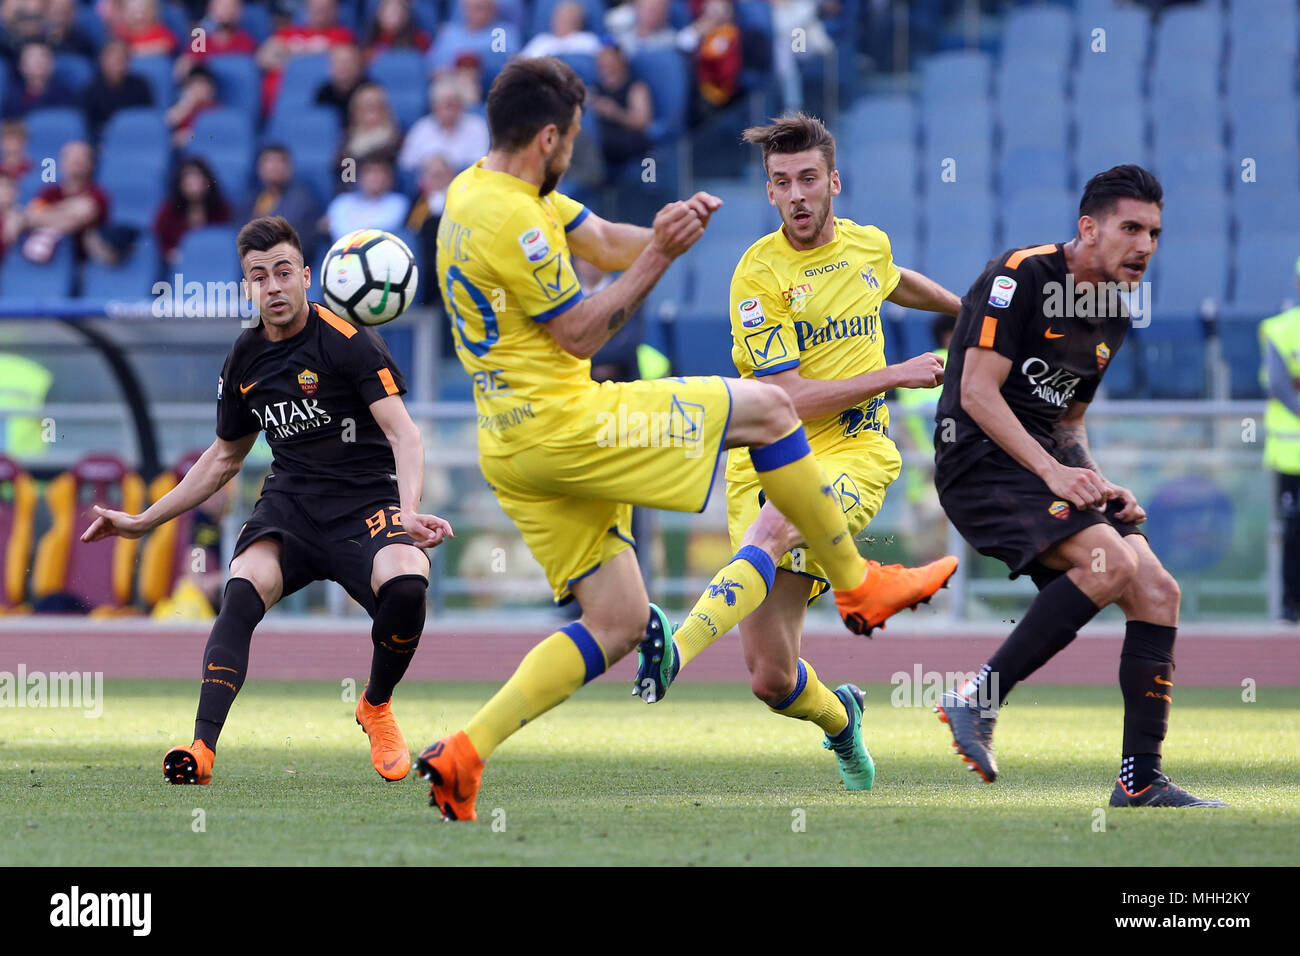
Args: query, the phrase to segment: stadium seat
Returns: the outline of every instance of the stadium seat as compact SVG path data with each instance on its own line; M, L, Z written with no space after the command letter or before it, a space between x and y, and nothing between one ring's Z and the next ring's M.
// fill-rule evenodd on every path
M647 297L644 307L648 321L671 322L687 308L687 282L690 266L685 256L675 261L664 274Z
M37 495L35 483L19 463L0 454L0 560L4 560L0 573L0 615L28 610L25 604L28 572L31 562Z
M992 152L993 122L989 101L985 99L963 103L931 103L925 109L923 115L925 145L920 179L928 190L951 184L939 178L947 171L955 172L956 182L981 189L989 188L992 180L993 164Z
M1295 4L1279 3L1274 0L1229 0L1226 20L1229 31L1230 44L1234 55L1240 54L1258 59L1275 58L1283 61L1294 60L1297 52L1297 33L1300 28L1300 20Z
M109 216L112 224L132 226L142 230L151 230L167 189L167 182L162 174L148 177L127 175L122 164L116 163L102 168L98 178L100 184L111 197Z
M1199 191L1223 191L1229 170L1228 158L1223 147L1218 145L1196 150L1175 147L1153 148L1151 169L1171 193Z
M1156 24L1154 40L1154 52L1157 59L1185 62L1206 62L1217 65L1226 26L1217 2L1172 6L1164 10Z
M981 51L956 51L936 54L927 59L922 68L922 99L925 104L967 102L971 100L984 101L989 97L992 72L992 61L989 55Z
M995 252L991 236L985 238L976 233L953 233L927 239L918 267L928 276L959 295L963 295L984 270Z
M4 255L3 268L0 272L0 299L11 309L30 309L37 312L46 308L65 305L73 290L74 274L74 252L71 239L65 238L56 243L53 256L48 263L41 264L32 263L21 254L21 244L10 248Z
M1233 166L1228 170L1235 202L1243 194L1254 190L1289 191L1295 188L1300 175L1300 162L1295 145L1271 144L1263 145L1257 144L1249 152L1233 150L1232 159ZM1248 170L1251 178L1245 178Z
M1002 240L998 247L1006 249L1062 241L1073 235L1077 220L1078 198L1063 188L1025 190L1002 204L1003 225Z
M152 298L152 287L159 272L159 253L153 238L146 233L139 236L128 257L116 266L109 266L93 261L88 261L83 270L80 300L102 304L110 302L139 302Z
M1203 233L1177 234L1161 238L1158 254L1159 272L1154 284L1153 314L1158 322L1168 316L1199 316L1206 300L1217 305L1226 299L1229 253L1226 235L1211 236Z
M252 55L244 54L225 54L207 58L203 63L216 77L218 92L218 101L222 106L236 109L251 117L259 117L261 106L261 74Z
M1114 353L1104 372L1101 386L1107 397L1117 399L1128 399L1140 397L1143 389L1141 374L1141 362L1135 340L1134 334L1131 330L1119 351Z
M843 124L846 128L843 134L845 142L857 141L866 142L895 142L914 143L917 137L917 110L912 97L902 94L883 94L862 97L850 108Z
M211 226L189 231L184 234L179 245L179 258L175 270L182 273L187 283L192 281L222 283L240 279L242 275L236 252L236 229L225 226Z
M1040 51L1029 51L1010 58L1005 57L999 64L996 76L997 93L996 97L1001 115L1014 115L1017 106L1027 94L1037 94L1041 97L1064 100L1069 76L1068 61L1061 51L1053 54Z
M95 76L95 67L87 57L74 53L62 52L56 54L54 76L78 94L82 94Z
M682 55L673 49L641 51L632 58L630 65L632 75L646 82L651 92L654 117L648 132L651 140L657 144L673 140L684 130L686 114L690 93L687 79L691 74Z
M107 25L94 4L76 4L75 26L80 31L90 40L95 49L99 49L106 38L108 31Z
M136 169L166 170L170 151L170 140L163 110L150 108L130 108L115 112L104 126L100 144L100 164L114 157L129 158Z
M1235 247L1234 278L1232 301L1236 306L1253 308L1264 318L1280 312L1283 301L1300 299L1296 287L1296 263L1300 255L1300 244L1293 225L1289 230L1277 233L1263 233L1239 237Z
M595 57L591 55L570 53L557 57L570 66L589 89L596 86L598 79Z
M259 46L272 34L274 27L269 8L258 3L244 3L241 25L252 36Z
M710 220L709 232L713 233L715 227L750 237L750 242L780 226L779 213L767 202L764 184L730 180L696 180L695 188L716 196L723 200L723 207L715 217Z
M297 56L289 60L282 73L281 84L274 107L274 111L293 110L314 107L317 89L328 79L329 54L306 54Z
M1031 87L999 100L999 123L1004 154L1019 148L1034 147L1065 152L1068 138L1069 112L1066 99L1057 91Z
M531 15L528 19L528 36L531 37L541 33L549 33L554 9L562 0L536 0L532 5ZM581 0L586 12L585 29L599 35L604 32L604 21L605 7L602 0ZM742 13L737 9L737 19L740 20ZM746 6L743 1L738 7Z
M731 352L733 343L730 320L723 305L723 309L692 313L678 318L673 326L675 350L670 357L674 374L679 376L702 375L735 375L735 367ZM792 344L788 347L792 350L796 347Z
M174 2L174 0L166 0L158 4L159 17L163 25L171 31L182 48L189 43L191 26L189 15L180 2Z
M161 601L172 595L176 584L191 567L194 536L194 510L189 510L158 527L145 540L141 553L139 573L139 597L145 607L151 609ZM172 467L159 474L149 485L147 490L150 503L156 502L178 485L202 454L202 450L195 450L186 454Z
M1281 233L1296 226L1300 221L1300 190L1294 187L1278 189L1271 188L1263 184L1257 184L1257 188L1241 188L1234 193L1232 207L1235 214L1238 242L1244 242L1257 235Z
M1229 141L1233 155L1240 157L1254 157L1260 151L1295 152L1298 132L1297 102L1294 96L1286 98L1273 97L1261 99L1253 97L1228 110Z
M1207 383L1205 355L1204 323L1198 318L1182 318L1168 315L1155 304L1155 313L1149 326L1132 330L1123 348L1135 347L1143 369L1145 395L1155 399L1198 399L1206 397Z
M1188 238L1205 237L1225 240L1229 232L1228 205L1223 192L1219 190L1210 190L1187 192L1172 192L1166 189L1162 214L1161 250L1157 255L1160 260L1166 260L1164 245L1169 241L1177 242Z
M95 518L91 504L138 514L145 506L144 482L117 457L107 454L91 454L53 480L46 488L45 499L53 523L37 544L32 580L32 598L39 610L41 602L60 596L93 609L92 614L107 615L129 613L138 541L116 536L88 544L78 540Z
M183 150L186 156L202 156L208 161L227 199L236 205L248 191L254 156L253 118L249 114L232 108L220 107L203 112L196 119L193 129L193 137Z
M1099 54L1084 53L1079 68L1074 75L1073 88L1074 101L1077 110L1095 113L1097 103L1107 103L1107 112L1116 106L1129 109L1139 105L1144 87L1145 64L1141 59Z
M895 244L907 243L910 250L915 250L915 240L919 232L921 205L915 189L891 188L878 191L870 189L855 190L836 198L834 207L836 216L849 218L859 223L873 225L885 231Z
M156 108L165 109L171 106L176 98L173 74L174 62L171 57L165 55L133 56L130 61L129 71L140 75L150 86L153 96L153 104Z
M1004 152L1000 169L1001 197L1005 201L1026 190L1063 188L1069 180L1069 162L1064 148L1020 147Z
M57 157L62 146L68 142L88 139L84 116L79 110L68 108L51 108L32 111L26 118L28 137L27 153L32 157Z
M1265 393L1260 377L1262 361L1259 334L1259 323L1270 316L1251 313L1221 314L1218 319L1217 330L1221 353L1229 374L1229 397L1233 399L1262 399Z
M994 231L995 211L994 197L990 192L957 184L939 185L930 190L925 197L922 211L927 240L932 241L941 236L950 236L957 240L963 237L986 237L989 241L985 245L991 246ZM991 255L991 249L984 256Z
M1217 94L1206 98L1173 94L1152 96L1150 103L1154 149L1158 152L1162 150L1196 150L1218 148L1223 140L1223 114Z
M1075 177L1074 184L1080 188L1092 175L1123 163L1147 164L1147 151L1145 145L1145 118L1141 103L1136 101L1122 101L1112 104L1102 117L1088 107L1088 101L1076 98L1074 102L1075 149L1074 158Z
M1068 59L1074 28L1074 17L1071 11L1064 6L1041 6L1021 7L1009 11L1004 21L1002 37L1002 56L1004 60L1022 55L1024 51L1040 51L1063 60Z
M428 84L423 55L415 50L387 49L379 52L371 62L369 68L370 77L384 87L395 115L404 130L429 111Z

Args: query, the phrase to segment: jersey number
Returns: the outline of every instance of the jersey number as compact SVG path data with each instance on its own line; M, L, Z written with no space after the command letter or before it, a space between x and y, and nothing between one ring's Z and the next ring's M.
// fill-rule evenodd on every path
M476 356L483 357L499 339L499 331L496 314L486 296L474 284L470 282L458 266L452 265L447 272L446 280L445 301L454 318L454 329L462 345ZM456 304L455 291L457 284L461 285L469 295L473 304L479 311L483 327L482 339L474 339L467 330L465 318Z
M391 532L389 536L404 532L399 520L400 506L388 506L387 510L382 508L366 519L367 526L370 530L370 537L375 537L387 526L398 528L398 532ZM385 512L392 512L391 516Z

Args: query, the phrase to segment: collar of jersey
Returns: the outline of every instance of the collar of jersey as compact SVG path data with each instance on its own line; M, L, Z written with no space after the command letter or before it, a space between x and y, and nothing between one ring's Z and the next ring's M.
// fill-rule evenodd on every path
M839 227L839 217L832 217L834 225L834 237L829 243L809 249L803 250L797 249L793 246L785 229L784 222L778 231L786 245L786 250L791 254L797 257L807 257L824 255L838 247L844 235Z
M476 176L483 177L491 177L497 185L519 192L534 198L539 198L540 192L539 187L511 174L494 170L488 170L483 167L486 156L475 163L473 167Z

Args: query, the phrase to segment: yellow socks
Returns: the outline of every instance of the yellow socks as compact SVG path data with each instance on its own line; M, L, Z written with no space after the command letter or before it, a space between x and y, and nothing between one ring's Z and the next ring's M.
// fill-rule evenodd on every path
M677 645L679 656L679 669L683 667L760 605L772 586L776 570L772 558L758 547L746 545L737 552L730 563L717 573L673 638Z
M817 556L835 590L849 590L861 584L866 574L866 565L847 527L841 505L810 449L804 430L801 424L794 431L766 446L749 449L750 457L768 499L801 533L806 544Z
M845 730L848 724L848 715L843 702L834 692L820 681L813 666L800 658L797 666L798 676L795 690L780 704L769 708L774 712L792 718L808 720L814 723L829 736L833 737Z
M533 648L523 659L511 678L474 716L463 730L484 762L502 742L527 723L565 700L586 683L603 673L607 665L604 652L583 624L575 622L565 626Z

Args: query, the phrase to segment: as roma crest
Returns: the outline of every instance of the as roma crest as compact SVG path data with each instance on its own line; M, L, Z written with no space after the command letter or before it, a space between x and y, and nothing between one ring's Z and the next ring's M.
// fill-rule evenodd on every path
M302 390L306 395L311 396L315 394L318 388L319 382L319 377L315 372L309 369L305 369L297 375L298 382Z
M1108 363L1111 355L1111 351L1105 342L1097 344L1096 351L1096 357L1099 371L1104 370Z

